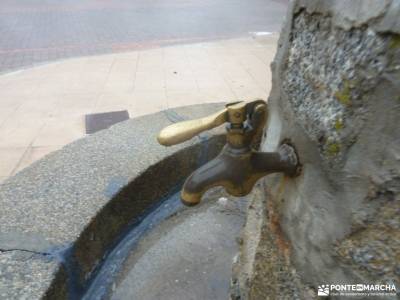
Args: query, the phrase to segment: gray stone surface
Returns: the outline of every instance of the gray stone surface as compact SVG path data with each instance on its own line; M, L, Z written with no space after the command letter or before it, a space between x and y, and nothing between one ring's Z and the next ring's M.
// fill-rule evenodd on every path
M183 144L167 148L159 145L156 140L156 135L163 127L180 120L204 116L221 108L221 104L186 107L126 121L70 144L28 167L0 185L0 260L5 263L0 264L0 295L5 293L12 298L34 299L45 295L49 298L65 298L66 281L61 280L63 273L73 272L75 281L80 285L84 284L112 242L126 225L133 221L181 181L201 162L215 156L222 145L222 139L215 138L218 130L194 139ZM199 145L200 140L207 141L211 136L214 141L207 147ZM73 270L67 267L73 261Z
M279 226L276 226L276 220L277 216L270 214L267 204L268 199L265 196L263 185L259 184L253 190L249 206L247 212L247 220L240 239L240 251L236 260L233 265L233 274L231 284L231 300L250 299L313 299L314 295L313 291L303 284L298 274L294 268L286 263L287 243L282 239Z
M354 29L347 31L333 26L332 18L315 14L301 13L293 20L292 37L288 59L288 63L283 75L282 87L287 95L292 110L298 122L312 141L318 145L323 158L330 162L331 167L342 168L341 161L345 156L347 150L352 145L367 121L369 112L364 105L366 96L377 86L384 74L393 68L393 59L389 57L391 41L395 38L391 35L380 35L371 30L359 29Z
M237 239L243 226L248 199L254 195L240 198L234 198L223 193L220 189L214 190L204 196L201 204L195 207L180 211L164 221L143 238L136 249L130 255L118 282L115 284L111 299L120 300L124 299L159 300L190 300L203 299L224 300L228 299L231 276L231 266L238 249Z
M400 70L399 1L315 1L292 1L285 25L281 33L278 52L272 65L273 83L269 100L270 112L268 127L262 149L273 152L283 139L290 139L296 148L303 166L302 174L294 179L286 178L281 175L268 176L265 181L265 192L267 199L264 220L269 231L257 238L259 255L252 263L254 271L249 274L241 273L244 286L239 297L254 299L268 298L273 292L280 294L279 285L272 286L274 292L259 273L274 269L268 264L270 249L263 246L272 239L281 257L282 269L293 268L300 278L299 287L306 293L309 286L314 291L320 284L349 284L354 283L377 284L395 284L400 292L399 258L400 254L400 134L399 128L400 110L399 94ZM313 296L293 291L291 298L309 299Z
M58 262L47 257L30 251L11 250L9 251L0 251L0 299L38 299L42 297L44 285L52 281L54 275L58 270L59 266Z
M0 243L2 251L11 251L15 249L28 250L33 252L42 253L46 253L46 251L55 247L55 245L47 240L44 236L40 234L28 233L23 233L19 231L2 231L0 234Z
M349 0L331 1L309 0L298 0L291 8L295 14L302 10L306 11L310 14L320 14L331 17L334 26L347 30L366 26L377 32L387 32L387 31L399 34L400 32L400 24L398 18L399 8L399 1L395 0Z

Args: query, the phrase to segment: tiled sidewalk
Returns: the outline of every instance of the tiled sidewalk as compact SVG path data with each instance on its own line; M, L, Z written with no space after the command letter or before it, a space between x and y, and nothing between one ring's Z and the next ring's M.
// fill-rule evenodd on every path
M260 97L266 99L270 88L270 63L274 56L277 40L277 34L262 38L247 38L169 47L125 53L71 59L0 76L0 181L17 172L43 156L85 135L84 114L128 109L131 118L178 106L221 101L232 101Z

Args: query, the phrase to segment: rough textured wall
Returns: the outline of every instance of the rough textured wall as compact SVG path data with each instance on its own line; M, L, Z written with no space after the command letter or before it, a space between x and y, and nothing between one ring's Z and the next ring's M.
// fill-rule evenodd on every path
M289 271L300 278L299 290L315 289L320 284L338 284L363 283L368 284L395 283L400 291L400 1L359 0L349 1L295 1L291 3L286 22L281 34L278 51L273 64L273 86L269 101L270 113L267 136L263 144L263 150L273 151L283 139L290 139L297 149L303 168L302 174L295 179L284 178L281 174L270 176L264 181L268 204L264 216L265 226L269 230L254 235L261 245L272 236ZM242 298L261 299L260 292L266 284L255 274L249 274L242 277ZM255 255L253 262L254 269L265 264L265 257ZM294 298L308 298L303 293L293 292ZM274 295L269 287L263 297Z
M387 72L392 72L399 63L394 56L397 41L395 35L380 35L367 28L355 28L347 31L334 26L332 22L332 17L317 13L311 14L302 9L293 19L290 48L287 62L282 75L282 87L288 98L289 102L298 122L312 141L318 145L321 156L333 167L340 169L350 146L356 142L357 138L372 113L365 104L369 95Z

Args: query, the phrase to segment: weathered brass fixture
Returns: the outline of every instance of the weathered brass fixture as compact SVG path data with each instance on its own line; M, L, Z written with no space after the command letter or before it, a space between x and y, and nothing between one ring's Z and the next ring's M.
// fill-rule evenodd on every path
M190 139L203 131L211 129L227 122L227 143L217 157L195 171L189 176L184 184L181 194L182 203L190 206L198 204L203 194L210 188L216 186L223 186L230 195L237 196L244 196L250 193L257 180L264 176L272 173L281 172L288 176L296 176L300 171L299 162L295 150L292 146L286 143L282 143L276 152L258 152L257 150L268 115L266 102L261 99L249 102L236 102L227 104L226 108L212 115L200 119L185 121L173 124L165 128L159 133L158 142L163 145L168 146L178 144Z

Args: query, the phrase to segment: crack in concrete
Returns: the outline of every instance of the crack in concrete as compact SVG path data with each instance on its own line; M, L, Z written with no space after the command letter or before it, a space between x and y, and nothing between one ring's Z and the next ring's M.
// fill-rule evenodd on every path
M25 249L14 248L8 249L1 249L0 247L0 254L3 253L11 252L16 251L26 252L39 255L46 256L51 256L51 254L46 252L42 252L36 251Z

